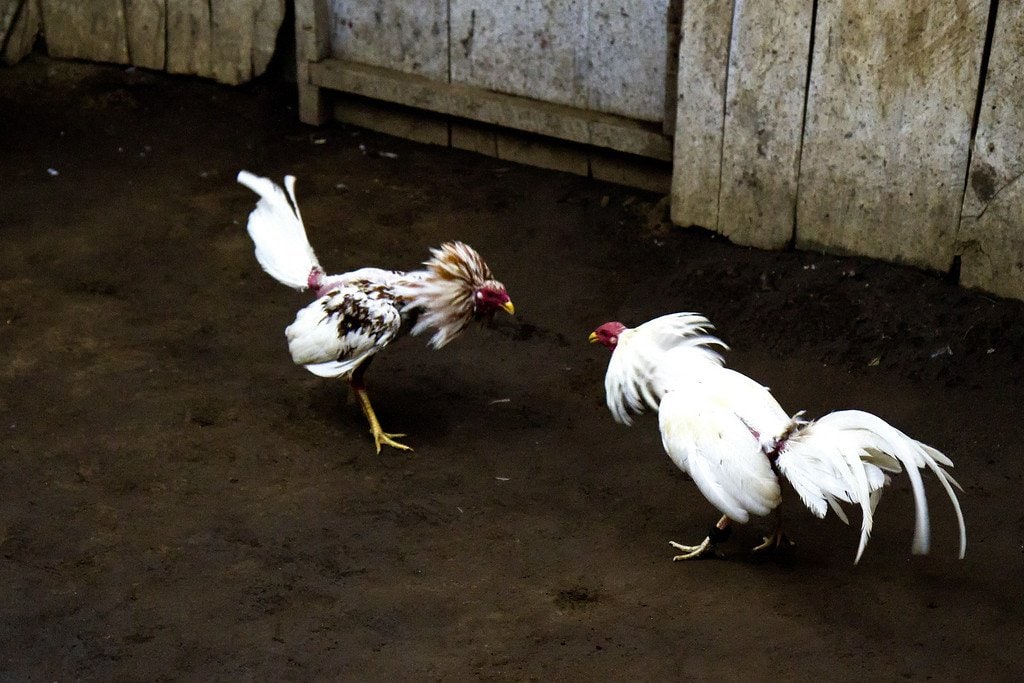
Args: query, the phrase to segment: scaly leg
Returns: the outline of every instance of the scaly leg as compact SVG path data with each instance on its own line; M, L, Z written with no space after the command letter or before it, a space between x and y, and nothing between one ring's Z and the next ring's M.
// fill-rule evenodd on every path
M684 552L673 557L673 561L696 559L707 555L713 551L717 543L726 541L731 532L731 520L725 515L710 529L707 536L700 544L692 546L683 545L670 540L671 546Z
M784 549L796 545L782 532L782 516L780 508L776 508L776 526L774 532L770 535L763 537L763 542L751 550L756 553L769 550L774 551Z
M412 448L394 440L394 438L404 437L406 434L388 433L384 432L381 427L373 409L364 386L353 383L352 387L360 403L360 405L370 425L370 429L375 442L376 452L380 453L382 445L387 445L397 449L411 451Z

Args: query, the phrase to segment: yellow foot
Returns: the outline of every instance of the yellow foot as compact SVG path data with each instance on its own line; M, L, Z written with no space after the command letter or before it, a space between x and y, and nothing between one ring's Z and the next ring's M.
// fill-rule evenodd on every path
M752 549L752 552L758 553L759 552L783 550L795 546L795 543L789 539L781 530L776 530L773 534L763 537L763 542Z
M673 541L669 543L671 546L682 551L682 554L676 555L672 558L673 562L693 559L697 559L713 552L715 546L708 536L700 544L693 546L683 545Z
M390 446L399 450L412 451L412 448L404 444L398 442L393 439L398 438L405 437L407 434L393 433L386 433L379 429L375 430L371 430L374 439L377 454L380 454L382 445Z

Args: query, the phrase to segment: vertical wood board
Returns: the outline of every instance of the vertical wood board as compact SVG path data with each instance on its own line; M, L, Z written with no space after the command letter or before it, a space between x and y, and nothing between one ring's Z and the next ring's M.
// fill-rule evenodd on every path
M476 0L450 0L451 15L450 20L451 81L496 91L585 109L587 101L586 82L587 4L582 0L524 0L513 3L493 3Z
M1009 183L1019 179L1024 172L1024 56L1024 3L1000 2L972 157L971 169L964 200L963 212L965 216L979 216L986 207Z
M331 0L330 25L330 53L336 58L428 76L443 81L448 81L448 9L446 0L424 0L417 2L396 2L392 0Z
M667 24L669 0L590 0L588 43L580 48L585 50L588 56L584 80L587 109L660 123L665 115L666 69L669 40Z
M258 0L234 0L230 3L214 2L210 3L211 19L210 74L220 82L235 84L251 79L252 73L253 31L253 18Z
M277 38L285 18L286 6L285 0L257 0L252 18L253 28L252 49L252 75L256 76L265 72L275 52Z
M1001 295L1024 298L1024 63L1024 7L1020 3L1002 2L999 6L965 196L957 246L962 255L961 282L964 286L981 288Z
M41 27L41 9L38 0L8 0L7 11L9 11L9 22L0 37L0 44L3 48L0 57L5 64L15 64L27 55L31 50Z
M22 6L27 0L0 0L0 46L4 45L17 17L22 12Z
M128 49L125 14L122 0L91 0L87 3L76 0L42 0L41 4L47 49L50 55L59 58L72 58L123 64L128 63Z
M204 75L211 73L211 27L210 4L205 0L167 0L167 70L171 73L195 74Z
M134 65L150 69L161 70L165 69L166 47L166 16L164 0L124 0L129 60Z
M704 1L684 2L678 66L678 100L673 160L671 218L674 223L684 226L695 225L715 230L719 223L718 205L720 186L729 48L734 2Z
M951 266L968 156L968 146L989 2L980 0L909 0L897 3L880 0L823 0L819 5L801 165L796 237L798 246L850 252L945 271Z
M796 208L798 171L812 19L812 3L805 0L782 0L774 3L736 3L730 50L719 203L718 230L736 243L771 249L783 248L792 239Z
M302 122L312 125L322 125L331 117L331 107L321 88L312 83L311 72L311 64L319 62L330 55L330 37L328 29L332 7L329 0L294 0L297 80L299 118Z

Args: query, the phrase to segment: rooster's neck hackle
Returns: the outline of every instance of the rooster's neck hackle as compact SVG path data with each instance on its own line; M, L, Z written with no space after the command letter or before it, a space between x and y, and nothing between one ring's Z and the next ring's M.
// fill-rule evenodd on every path
M425 269L409 273L401 293L407 311L415 311L418 315L411 334L418 334L429 328L435 331L429 343L435 348L440 348L463 331L474 318L475 309L474 296L476 291L490 283L500 287L500 283L495 282L488 266L476 251L462 242L449 242L431 250L432 258L424 263Z

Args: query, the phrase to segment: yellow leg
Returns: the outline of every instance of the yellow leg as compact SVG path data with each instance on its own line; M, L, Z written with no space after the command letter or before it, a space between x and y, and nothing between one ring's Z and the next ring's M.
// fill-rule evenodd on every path
M375 442L376 452L380 453L382 445L387 445L397 449L411 451L413 448L395 441L394 438L404 437L405 434L384 433L378 421L364 387L353 387L361 407L370 425L370 429Z

